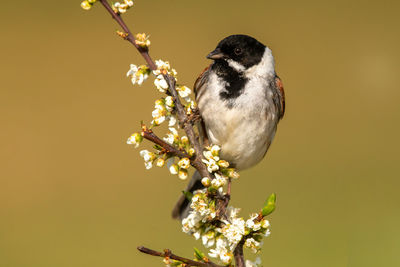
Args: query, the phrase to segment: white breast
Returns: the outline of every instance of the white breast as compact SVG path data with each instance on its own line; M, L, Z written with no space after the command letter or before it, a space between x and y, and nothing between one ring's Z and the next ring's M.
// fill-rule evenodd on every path
M246 84L242 94L233 100L233 107L229 108L225 101L220 99L220 93L225 90L225 83L215 74L210 75L207 85L202 96L198 101L199 109L204 120L206 127L207 133L211 143L221 146L221 158L227 160L231 163L235 164L237 169L246 169L258 163L264 156L274 136L279 118L278 113L273 102L273 91L270 87L269 80L276 75L273 68L273 59L269 48L264 55L263 60L257 65L246 71L246 75L249 80Z

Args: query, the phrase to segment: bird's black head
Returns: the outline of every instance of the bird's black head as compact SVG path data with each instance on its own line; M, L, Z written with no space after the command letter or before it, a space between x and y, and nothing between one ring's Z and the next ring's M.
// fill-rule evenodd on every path
M264 45L255 39L249 36L245 35L231 35L220 41L216 49L209 54L207 58L215 60L230 59L238 63L247 69L259 63L263 56L265 49L265 45Z

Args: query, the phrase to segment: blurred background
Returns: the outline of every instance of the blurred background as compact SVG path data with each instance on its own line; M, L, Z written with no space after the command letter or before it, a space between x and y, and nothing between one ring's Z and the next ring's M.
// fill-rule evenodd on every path
M233 205L242 207L243 217L259 209L267 196L274 191L278 195L277 210L270 216L272 235L265 240L262 255L264 265L277 267L400 266L399 158L400 82L400 31L399 2L386 0L356 1L235 1L135 0L135 6L124 17L134 32L145 32L151 35L151 56L168 60L178 71L180 82L191 86L198 75L209 62L205 57L221 39L230 34L241 33L253 36L269 46L275 55L277 71L284 83L287 99L286 116L280 124L275 140L266 158L257 166L241 173L241 178L233 184ZM140 64L144 62L133 48L114 33L119 28L99 3L89 12L80 9L80 1L9 1L2 3L0 22L1 35L0 146L0 267L91 266L163 266L161 259L140 254L135 247L143 245L159 250L169 248L181 255L192 256L192 246L204 247L181 231L180 222L170 219L170 212L185 184L166 170L157 168L146 171L138 151L125 144L127 137L139 128L139 120L150 121L154 100L160 95L149 80L141 87L133 86L125 75L131 63ZM142 148L151 147L145 143Z

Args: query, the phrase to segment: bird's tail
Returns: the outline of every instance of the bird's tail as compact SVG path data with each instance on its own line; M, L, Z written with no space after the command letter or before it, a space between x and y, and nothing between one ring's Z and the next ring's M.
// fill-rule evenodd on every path
M190 202L184 194L182 194L182 195L177 202L172 212L172 216L174 219L178 219L183 220L181 219L186 218L189 213L190 209ZM186 189L186 192L188 192L192 193L197 190L200 189L204 188L204 187L201 182L202 177L201 176L197 170L193 175Z

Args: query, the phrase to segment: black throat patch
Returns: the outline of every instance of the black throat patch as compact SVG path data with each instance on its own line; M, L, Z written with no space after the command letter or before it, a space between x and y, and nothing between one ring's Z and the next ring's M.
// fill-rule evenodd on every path
M237 71L233 68L224 60L216 60L212 66L212 70L216 73L219 78L226 82L225 91L221 92L220 95L221 100L227 101L228 108L233 108L233 100L240 96L248 80L244 75L244 74Z

